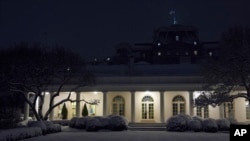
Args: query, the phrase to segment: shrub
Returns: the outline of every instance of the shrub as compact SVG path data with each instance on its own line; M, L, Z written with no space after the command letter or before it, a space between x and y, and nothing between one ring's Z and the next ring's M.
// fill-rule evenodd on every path
M230 128L230 121L227 119L217 119L216 121L218 128L218 130L223 131L228 131Z
M196 120L200 122L201 124L203 121L203 119L202 118L198 116L194 116L193 118L192 116L192 120Z
M102 116L98 117L93 117L96 118L100 121L101 124L100 127L102 129L108 129L110 125L110 123L109 118L105 117L100 117Z
M202 130L201 122L198 120L191 120L188 125L188 129L192 131L198 132Z
M40 127L24 127L20 128L15 128L1 131L0 137L0 141L12 141L25 139L37 136L41 136L42 135L42 131Z
M177 131L182 132L187 130L188 129L188 125L191 120L191 117L189 115L181 114L180 115L176 115L171 117L167 120L166 126L166 130L169 131Z
M75 124L75 126L73 127L80 129L85 129L86 127L86 125L88 117L84 117L80 118L77 118Z
M57 124L53 124L52 122L48 121L44 121L45 125L46 125L47 131L48 134L52 133L61 132L61 125Z
M61 114L62 115L62 119L67 119L68 111L66 107L66 104L64 103Z
M45 121L29 121L28 123L28 127L40 127L42 131L42 132L44 135L47 134L47 128L44 122Z
M206 118L208 119L204 119L202 123L202 127L205 132L217 132L218 131L218 127L215 120L210 118Z
M231 124L238 124L237 120L233 118L227 118L227 119L230 123Z
M71 120L52 120L51 122L55 124L60 124L62 126L69 126Z
M84 117L88 116L88 110L85 102L83 109L82 110L82 116Z
M113 131L118 131L127 130L128 128L128 121L125 117L117 115L111 115L107 117L109 120L109 129Z
M85 121L87 121L86 124L86 131L98 131L100 129L101 125L100 121L96 118L89 118Z
M74 128L76 124L76 122L78 119L79 118L76 117L72 118L69 122L69 127Z

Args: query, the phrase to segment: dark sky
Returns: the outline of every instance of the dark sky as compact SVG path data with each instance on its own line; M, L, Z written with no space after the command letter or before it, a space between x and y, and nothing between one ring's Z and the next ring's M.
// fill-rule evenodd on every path
M152 41L153 30L162 26L167 26L172 24L172 19L169 13L172 9L176 11L176 18L179 24L190 25L196 26L199 30L200 39L204 41L210 41L218 39L222 31L224 31L229 27L235 25L250 25L250 0L159 0L0 0L0 47L6 47L22 41L29 42L37 41L49 45L59 44L78 52L87 58L91 58L95 56L104 56L113 55L115 46L121 42L137 43L150 42Z

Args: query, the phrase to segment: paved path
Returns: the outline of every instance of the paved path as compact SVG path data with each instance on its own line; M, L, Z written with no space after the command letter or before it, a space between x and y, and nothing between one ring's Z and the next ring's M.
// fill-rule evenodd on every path
M229 141L229 134L227 133L215 133L193 132L178 132L156 131L129 131L113 132L109 131L91 132L87 132L83 130L76 130L72 131L64 131L59 133L51 134L44 136L36 137L24 140L22 141L84 141L82 140L89 141Z

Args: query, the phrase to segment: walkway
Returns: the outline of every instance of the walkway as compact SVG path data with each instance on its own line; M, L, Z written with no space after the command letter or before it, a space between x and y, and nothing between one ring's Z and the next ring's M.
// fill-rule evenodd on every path
M85 140L90 141L113 141L117 140L122 141L229 141L229 133L215 133L193 132L178 132L156 131L129 131L131 130L126 131L116 132L107 131L91 132L87 132L83 130L75 130L77 129L72 130L64 129L63 132L52 134L51 134L44 136L36 137L24 140L25 141L77 141L81 141Z

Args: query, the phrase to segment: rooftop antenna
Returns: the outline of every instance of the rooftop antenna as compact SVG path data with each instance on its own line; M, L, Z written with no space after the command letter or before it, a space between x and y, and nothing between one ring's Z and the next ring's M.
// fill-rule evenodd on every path
M176 14L175 10L171 10L169 13L172 17L173 15L173 24L177 24L176 18L175 15L176 17L175 13Z

